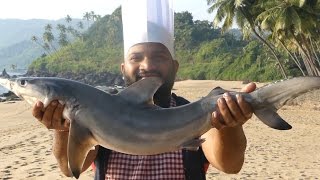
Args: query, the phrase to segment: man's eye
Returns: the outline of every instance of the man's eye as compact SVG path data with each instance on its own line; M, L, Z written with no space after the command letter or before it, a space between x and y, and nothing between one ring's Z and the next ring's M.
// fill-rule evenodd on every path
M140 58L136 56L134 56L129 59L133 61L138 61Z
M140 63L143 59L143 57L138 55L132 55L128 57L128 61L132 63Z

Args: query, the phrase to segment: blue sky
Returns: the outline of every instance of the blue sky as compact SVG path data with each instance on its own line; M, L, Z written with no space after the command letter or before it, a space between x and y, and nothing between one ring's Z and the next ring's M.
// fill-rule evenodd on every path
M36 19L54 19L54 20L66 17L66 15L70 15L73 18L82 18L85 12L93 11L97 14L103 16L110 13L121 4L121 0L55 0L5 0L1 2L0 11L0 19ZM213 14L208 14L206 0L173 0L174 4L174 8L176 12L187 11L191 12L194 16L194 20L209 20L213 19Z

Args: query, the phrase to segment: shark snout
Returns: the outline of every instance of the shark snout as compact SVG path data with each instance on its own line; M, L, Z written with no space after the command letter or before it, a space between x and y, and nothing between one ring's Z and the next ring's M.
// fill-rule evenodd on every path
M12 81L11 81L8 79L4 78L0 78L0 85L4 87L8 90L12 91Z

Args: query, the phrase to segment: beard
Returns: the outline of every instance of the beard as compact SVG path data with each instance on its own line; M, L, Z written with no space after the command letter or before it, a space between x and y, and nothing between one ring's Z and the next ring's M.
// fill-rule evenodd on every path
M160 72L156 71L149 72L145 71L142 71L136 72L134 76L132 76L128 75L124 70L123 76L124 80L126 86L129 86L134 83L140 80L145 77L156 76L161 78L164 83L159 87L154 96L156 98L162 98L160 97L171 95L171 91L173 87L175 79L175 73L172 68L169 72L169 73L165 78Z

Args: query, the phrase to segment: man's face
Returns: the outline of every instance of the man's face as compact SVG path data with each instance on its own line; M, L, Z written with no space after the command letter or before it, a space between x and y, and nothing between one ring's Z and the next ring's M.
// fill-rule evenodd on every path
M125 82L127 86L143 78L147 77L156 76L162 78L164 84L159 88L158 92L171 92L174 82L176 73L179 65L177 61L173 60L171 55L167 48L163 44L159 43L154 43L148 42L150 43L141 43L134 46L130 48L124 61L121 65L121 70L123 74Z

